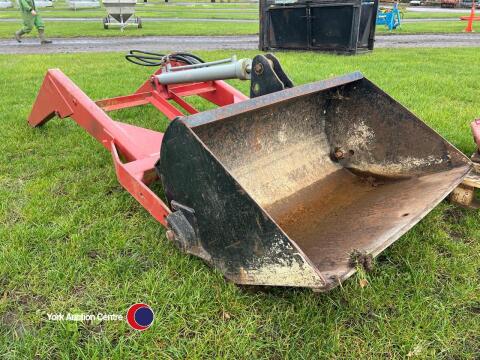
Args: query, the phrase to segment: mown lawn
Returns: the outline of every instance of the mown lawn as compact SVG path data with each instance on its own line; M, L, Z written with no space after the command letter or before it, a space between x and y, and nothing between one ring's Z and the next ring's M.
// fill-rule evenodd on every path
M47 35L51 37L71 38L88 36L93 37L144 36L162 35L166 36L173 35L189 35L193 36L198 35L242 35L257 34L259 25L255 23L213 22L174 22L144 22L142 29L128 28L122 32L118 27L107 30L103 29L103 25L99 19L98 22L46 22L46 29ZM453 22L405 23L395 30L390 31L384 26L377 26L377 34L431 34L454 33L461 33L466 26L466 22L457 21ZM15 31L22 27L20 21L16 23L9 22L5 23L0 22L0 38L12 38ZM35 29L27 37L36 37L37 33Z
M464 9L465 11L461 13L453 12L419 12L404 10L404 18L407 19L427 19L446 18L459 19L461 15L462 16L469 15L470 13L469 9Z
M222 6L225 4L220 4L216 7L207 7L201 4L190 6L163 5L147 6L138 5L136 8L136 14L144 18L154 17L163 18L207 18L230 19L258 19L258 8L250 7L240 7L239 4L227 7ZM46 17L75 18L95 18L104 17L106 13L105 8L89 9L79 9L75 11L68 9L55 7L51 8L40 9L42 16ZM427 13L404 11L404 19L426 19L449 18L453 20L458 20L461 16L470 15L467 9L464 13ZM0 19L5 18L19 18L18 9L7 9L5 10L0 10Z
M138 5L136 9L137 15L143 18L149 18L153 17L173 19L177 18L192 19L192 22L144 22L143 29L129 28L122 32L117 28L104 30L100 18L104 17L106 13L105 9L82 9L75 11L69 9L64 1L59 0L53 8L44 8L39 10L43 17L70 18L84 17L89 18L99 18L97 22L47 22L47 33L53 37L68 37L91 36L107 37L118 36L179 35L241 35L258 33L258 23L208 22L197 21L193 19L224 19L253 20L258 19L258 4L244 3L211 3L199 2L188 6L176 4L171 2L151 1L146 5ZM462 14L438 13L419 13L405 11L405 18L433 18L440 17L447 18L452 17L452 21L444 22L405 23L399 28L391 32L384 26L377 26L377 34L419 34L442 33L461 33L467 24L457 19ZM0 18L18 19L18 23L0 23L0 38L10 38L14 32L21 26L20 14L17 9L0 10ZM35 32L31 35L36 36Z
M182 254L167 240L163 229L116 181L110 155L93 139L70 120L53 120L41 129L30 129L25 121L47 68L59 67L94 99L130 93L146 78L151 70L126 63L120 53L22 56L0 56L0 111L2 115L0 153L0 352L5 359L34 358L119 358L218 358L233 359L261 358L338 359L402 358L479 359L480 352L480 213L443 203L378 258L373 271L367 274L368 286L361 288L358 274L330 293L316 294L308 290L275 288L262 292L247 291L225 281L222 276L199 260ZM379 49L368 55L346 57L311 53L277 53L285 68L297 84L314 81L356 70L361 71L467 154L474 150L468 122L480 115L480 77L467 66L451 66L455 64L471 64L480 49ZM134 302L147 302L157 314L153 327L142 333L132 331L125 322L55 322L47 320L47 313L124 313ZM113 117L164 130L167 122L156 112L149 108L117 112ZM231 52L205 52L199 54L210 60L227 57ZM248 83L232 82L246 92ZM254 52L238 52L238 56L252 56Z
M122 31L118 27L107 30L103 29L103 24L99 18L98 22L46 22L46 32L49 37L74 38L77 37L117 37L140 36L149 36L162 35L166 36L175 35L214 35L218 36L223 35L245 35L258 33L258 24L252 23L205 22L144 22L142 29L130 27ZM0 23L0 38L11 38L16 30L22 27L21 23ZM37 31L35 29L27 37L38 37Z
M219 3L201 2L180 5L170 1L166 3L162 1L150 1L146 4L140 2L136 7L136 11L139 16L146 17L168 17L191 18L215 18L238 19L258 19L258 4L254 3ZM90 8L73 10L69 8L65 1L58 0L53 7L40 9L44 17L62 17L67 18L90 17L103 17L106 13L102 5L100 8ZM404 19L445 18L457 19L463 15L469 15L470 9L463 9L464 13L448 12L420 12L410 11L403 9ZM13 8L0 10L0 18L18 18L18 10Z
M378 25L376 29L376 34L389 34L393 35L398 34L439 34L458 33L462 33L465 28L467 24L465 21L456 20L458 21L435 21L431 22L411 23L402 23L401 26L394 30L390 31L383 25Z
M156 0L151 0L145 4L141 2L136 6L136 12L138 16L145 18L153 17L166 18L190 18L194 19L199 18L226 19L258 19L258 3L246 3L230 2L226 3L194 2L190 4L176 4L176 0L167 2ZM73 18L99 18L105 16L106 10L102 7L71 10L65 0L56 0L54 7L40 9L41 13L44 17ZM402 11L405 19L444 18L450 18L457 21L460 16L469 14L469 9L463 9L464 13L461 14L453 12L416 12L403 9ZM0 9L0 19L5 18L19 18L18 9L12 8L7 9Z
M138 7L135 12L136 16L143 18L166 18L219 19L258 19L258 10L244 10L240 11L220 10L215 10L205 9L194 11L196 10L162 10L153 10L146 8ZM41 9L41 15L45 18L101 18L105 17L107 13L105 9L87 10L78 10L74 12L67 10L47 10ZM20 14L18 10L16 11L0 12L0 19L15 18L20 19Z
M154 16L159 16L159 13L165 13L178 12L185 13L185 17L190 13L197 13L195 12L210 14L208 13L223 12L237 14L256 12L258 11L258 4L254 3L240 3L236 2L220 3L213 3L205 1L201 2L189 1L187 5L183 0L180 5L175 1L170 0L168 3L160 0L150 0L146 3L138 1L135 10L140 12L145 16L150 13L158 13ZM47 7L39 9L42 13L52 17L88 17L102 15L105 10L100 0L100 7L96 8L82 8L74 10L70 9L66 0L56 0L53 7ZM0 9L0 18L5 17L11 17L19 11L16 8Z
M136 7L136 15L143 17L167 17L190 18L216 18L239 19L253 19L258 18L258 7L254 4L227 4L217 3L213 4L205 3L201 3L190 5L176 5L173 3L150 3L146 4L140 3ZM60 2L56 2L55 7L39 9L43 17L76 18L95 18L106 16L106 11L103 7L99 8L90 8L73 10L68 8L65 3ZM20 18L19 10L14 8L0 10L0 19L5 18Z

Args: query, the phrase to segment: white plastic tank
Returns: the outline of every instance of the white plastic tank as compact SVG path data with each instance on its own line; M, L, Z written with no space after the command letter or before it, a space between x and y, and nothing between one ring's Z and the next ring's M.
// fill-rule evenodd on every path
M12 2L9 0L0 0L0 8L9 8L13 6Z
M53 7L53 0L38 0L40 1L35 1L35 4L37 8Z
M96 8L100 7L100 1L98 0L67 0L69 8L74 10L78 9L87 8Z

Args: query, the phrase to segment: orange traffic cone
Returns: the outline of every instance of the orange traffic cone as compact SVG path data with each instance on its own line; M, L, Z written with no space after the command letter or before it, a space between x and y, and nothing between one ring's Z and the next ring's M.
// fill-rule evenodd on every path
M471 12L470 16L468 20L468 23L464 31L467 32L473 32L473 22L475 15L475 0L472 0L472 5Z

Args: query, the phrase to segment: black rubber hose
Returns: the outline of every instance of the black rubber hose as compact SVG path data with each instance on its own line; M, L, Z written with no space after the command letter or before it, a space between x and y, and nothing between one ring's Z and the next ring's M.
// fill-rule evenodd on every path
M172 60L184 63L187 65L191 65L200 63L204 63L204 60L197 56L193 54L187 53L179 53L163 54L138 50L130 50L128 54L125 56L126 60L136 65L145 66L161 66L165 61L167 57Z

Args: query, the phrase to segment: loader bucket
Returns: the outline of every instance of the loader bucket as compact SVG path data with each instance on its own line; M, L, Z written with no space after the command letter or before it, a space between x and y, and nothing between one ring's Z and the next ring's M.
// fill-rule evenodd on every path
M169 125L162 142L161 155L156 167L173 213L166 218L177 244L185 251L200 257L219 269L228 279L240 284L310 287L321 292L333 288L355 272L355 256L376 256L416 224L460 183L472 167L466 157L418 118L359 73L354 73L342 77L300 86L210 111L176 119Z

